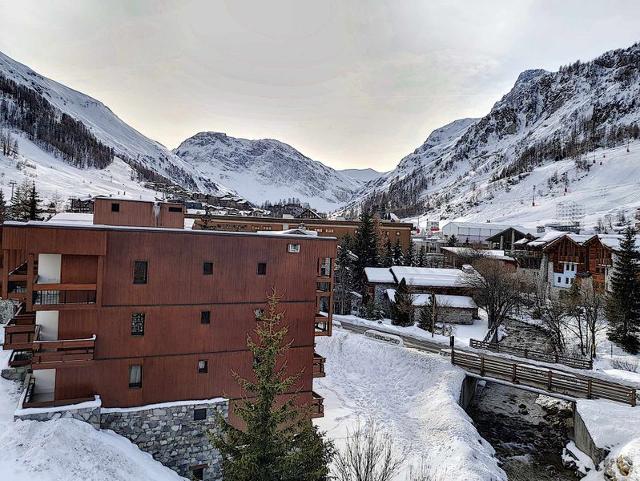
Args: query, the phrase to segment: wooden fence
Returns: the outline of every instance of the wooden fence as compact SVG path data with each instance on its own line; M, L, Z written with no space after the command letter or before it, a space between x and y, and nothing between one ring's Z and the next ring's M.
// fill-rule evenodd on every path
M534 360L552 363L556 363L579 369L592 369L593 365L592 360L588 359L583 359L564 355L513 347L502 346L498 343L494 343L472 339L470 341L470 347L478 349L483 349L498 353L503 353Z
M464 352L453 349L451 353L451 362L472 373L476 373L482 377L493 378L554 393L566 395L571 397L591 399L604 399L636 405L636 389L620 384L586 376L568 373L530 364L521 364L512 360L486 356L479 354Z

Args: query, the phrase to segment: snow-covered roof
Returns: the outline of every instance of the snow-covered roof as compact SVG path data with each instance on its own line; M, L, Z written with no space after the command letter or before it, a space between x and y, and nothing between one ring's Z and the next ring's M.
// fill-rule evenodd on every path
M368 282L373 283L385 283L394 284L395 280L393 275L390 269L386 267L382 268L370 267L365 267L365 273Z
M460 221L451 221L443 225L443 229L447 226L453 226L469 228L488 229L493 229L491 230L500 229L505 230L512 227L523 232L528 231L524 227L516 225L506 224L497 224L485 222L486 223L479 223Z
M436 268L415 267L403 266L392 266L390 269L398 283L404 278L408 286L431 287L463 287L466 283L467 274L458 269Z
M473 298L469 296L445 295L435 294L437 306L465 309L475 309L478 307ZM412 305L418 307L423 306L427 306L431 304L431 295L422 293L423 294L412 294ZM396 289L387 289L386 294L391 302L395 302L395 297Z
M597 236L601 243L605 246L612 250L616 251L620 249L620 241L625 237L619 233L618 235L614 234L601 234ZM640 246L640 235L636 235L635 241L637 249Z
M281 231L257 231L258 234L286 235L297 235L314 236L318 235L317 231L308 230L299 228L290 229Z
M506 256L504 250L478 249L474 249L466 247L454 247L442 246L441 250L447 251L457 255L464 256L472 256L476 255L478 256L489 257L501 260L510 261L515 261L515 259L509 256Z
M528 245L533 247L538 246L543 246L567 234L566 232L560 231L556 231L552 230L552 231L547 232L542 236L529 242Z
M64 224L69 223L85 224L92 225L93 223L93 213L82 213L64 212L55 214L46 222L59 224L64 223Z
M194 218L185 218L184 221L184 229L190 230L193 229L194 224L196 219Z

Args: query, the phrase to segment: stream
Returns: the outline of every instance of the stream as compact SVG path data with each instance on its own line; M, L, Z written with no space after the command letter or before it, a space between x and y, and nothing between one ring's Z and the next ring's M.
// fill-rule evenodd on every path
M564 447L569 440L569 433L572 429L573 420L570 403L512 387L490 382L480 382L475 395L467 411L473 420L480 435L492 445L496 451L496 456L510 481L574 481L581 478L573 469L564 466L561 458ZM539 328L512 320L507 327L508 336L500 343L537 350L550 350L544 335Z

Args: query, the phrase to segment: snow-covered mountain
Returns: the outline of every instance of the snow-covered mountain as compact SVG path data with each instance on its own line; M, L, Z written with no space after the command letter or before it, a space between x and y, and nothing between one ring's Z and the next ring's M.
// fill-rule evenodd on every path
M360 183L364 184L370 181L378 178L384 174L375 170L371 168L357 169L344 169L337 171L342 174Z
M0 79L2 83L0 94L9 112L20 103L22 109L21 115L34 115L34 105L38 110L37 115L51 115L61 124L65 122L64 114L82 124L89 132L88 137L93 136L98 143L112 150L113 156L127 163L146 178L163 177L185 188L213 193L229 191L216 183L214 179L205 178L161 144L146 137L124 122L102 103L88 96L38 74L28 67L8 57L0 52ZM35 129L29 133L32 140L48 153L59 154L49 143L37 138L39 132ZM23 131L29 130L19 119L13 122L13 127ZM29 90L28 102L23 104L26 90L19 90L22 86ZM78 169L78 178L83 179L82 169ZM40 158L24 160L39 163Z
M632 143L627 156L626 143L640 137L640 101L640 43L627 48L608 52L588 63L576 62L557 71L529 70L521 73L512 89L483 118L458 120L433 132L422 146L401 160L396 169L366 185L358 195L358 204L395 211L406 217L423 213L432 218L460 218L497 221L518 211L519 215L527 215L531 223L555 217L554 209L557 202L572 200L580 203L591 217L606 215L622 208L628 211L640 205L640 199L618 189L630 189L637 194L640 166L640 149ZM544 213L536 209L546 199L555 199ZM598 196L583 195L586 188L598 190ZM534 183L538 203L533 206Z
M350 200L356 190L360 187L360 183L315 160L308 158L292 147L282 142L271 139L252 140L232 137L223 133L211 132L200 132L180 144L173 152L186 163L207 177L214 178L254 203L292 198L297 198L321 210L333 210Z

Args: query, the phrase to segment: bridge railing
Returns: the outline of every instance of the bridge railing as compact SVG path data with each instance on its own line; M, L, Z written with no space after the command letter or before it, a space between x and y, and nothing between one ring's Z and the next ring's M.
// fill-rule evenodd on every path
M472 353L452 350L451 355L451 362L472 373L476 373L482 377L493 378L568 396L590 399L604 399L636 405L636 389L616 383L580 375L575 375L529 364L522 364L506 359L500 359Z
M540 351L532 350L521 348L502 346L498 343L489 342L472 339L470 341L470 347L478 349L490 350L491 352L510 354L527 359L560 364L579 369L592 369L593 365L592 360L579 358L553 353L547 353Z

